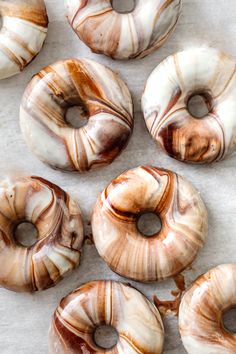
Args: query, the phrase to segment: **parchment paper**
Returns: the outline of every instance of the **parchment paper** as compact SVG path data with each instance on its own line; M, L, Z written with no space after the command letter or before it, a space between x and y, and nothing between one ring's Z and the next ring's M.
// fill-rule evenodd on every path
M74 196L80 204L83 213L86 235L91 233L89 222L92 210L98 194L109 181L126 169L148 163L174 170L189 179L201 193L209 210L209 236L205 246L194 263L192 269L185 272L187 285L198 275L221 263L236 261L236 155L224 161L210 166L190 166L177 162L166 156L151 139L146 129L140 110L140 100L146 79L154 67L168 55L194 44L209 44L222 49L235 56L236 52L235 40L236 36L236 0L183 0L183 12L175 33L161 49L143 60L124 62L113 61L105 57L92 54L80 41L73 32L64 16L64 8L63 1L53 0L46 0L50 22L49 30L45 46L33 63L20 75L0 82L0 178L4 178L9 173L21 173L39 175L56 183ZM43 164L29 151L24 142L19 127L19 106L23 92L32 75L47 65L63 58L77 56L92 58L105 64L119 72L128 85L133 95L135 106L135 128L133 136L125 152L110 166L101 170L83 175L58 172L51 169ZM123 279L112 273L98 255L94 246L88 244L84 247L81 266L54 288L37 294L19 294L0 289L0 354L47 354L47 336L52 314L61 298L81 284L94 279ZM166 333L165 354L185 354L178 332L177 318L169 316L164 320ZM155 293L162 299L171 299L170 291L176 288L174 282L171 280L147 285L138 283L132 283L151 299Z

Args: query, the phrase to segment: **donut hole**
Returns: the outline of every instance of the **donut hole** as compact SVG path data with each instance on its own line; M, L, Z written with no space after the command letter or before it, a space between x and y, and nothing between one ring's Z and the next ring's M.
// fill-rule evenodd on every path
M155 235L161 231L162 227L162 222L160 216L159 217L156 213L148 212L147 213L143 213L139 215L137 222L137 227L139 231L143 236L147 237L151 237Z
M97 346L103 349L111 349L116 346L119 338L118 333L114 327L106 325L102 325L102 326L97 327L94 333L94 341Z
M124 14L129 13L131 13L135 8L136 4L135 0L112 0L111 3L112 6L114 10L118 13Z
M222 317L223 326L228 332L236 334L236 307L234 308L232 308L226 311L225 312Z
M189 113L195 118L199 119L203 118L208 115L211 109L211 101L209 95L203 94L194 94L189 98L187 106L188 108Z
M68 125L71 127L78 129L86 125L88 121L88 115L86 109L82 106L73 106L69 108L68 108L65 115L65 119Z
M38 231L34 224L30 223L32 222L25 221L20 223L15 227L14 234L15 241L20 245L24 247L29 247L35 244L38 238Z

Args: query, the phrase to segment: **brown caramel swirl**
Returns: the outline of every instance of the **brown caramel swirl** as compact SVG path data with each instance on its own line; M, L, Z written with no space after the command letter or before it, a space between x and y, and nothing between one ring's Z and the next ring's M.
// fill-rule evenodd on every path
M101 257L105 260L112 270L123 276L139 281L152 281L161 280L179 273L193 262L199 250L203 245L206 237L208 221L206 208L199 194L189 182L174 172L149 166L142 166L126 172L114 179L99 197L93 213L92 226L95 244ZM151 211L161 217L162 225L161 231L151 237L146 237L137 229L137 221L140 215Z
M22 98L20 118L21 128L26 141L32 151L44 162L55 168L71 171L77 171L82 172L97 168L111 163L127 145L133 129L133 106L131 96L127 87L117 74L104 66L93 61L85 59L68 59L49 66L40 71L29 84ZM66 114L68 109L73 106L78 106L82 108L84 115L87 119L87 124L79 129L74 128L66 122Z
M33 177L22 177L4 181L0 185L0 264L2 265L0 269L0 285L8 289L16 291L26 291L31 292L45 289L55 285L66 273L74 268L79 264L80 258L80 252L83 241L83 227L80 210L77 204L67 193L57 186L48 181L41 178L32 176ZM36 243L29 247L25 247L18 243L14 232L17 225L26 221L34 224L38 232L38 238Z
M180 332L184 346L189 354L235 354L236 350L236 334L229 331L224 327L222 319L223 313L236 306L236 264L225 264L212 269L205 274L199 277L186 292L181 302L179 314L179 322Z
M143 295L135 289L129 286L118 282L110 281L95 281L86 284L77 289L62 300L55 312L53 318L49 336L49 354L77 354L81 353L92 354L98 353L117 354L124 354L128 353L137 354L161 354L163 351L164 333L164 329L160 315L156 307ZM115 328L119 336L117 344L113 348L105 350L97 346L94 340L94 333L97 328L103 325L107 325Z

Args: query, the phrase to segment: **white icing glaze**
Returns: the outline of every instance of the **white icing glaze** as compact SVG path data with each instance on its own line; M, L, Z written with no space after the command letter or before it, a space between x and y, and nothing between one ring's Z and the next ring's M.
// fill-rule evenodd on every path
M152 136L164 149L169 155L182 161L198 163L206 163L223 159L226 155L235 151L236 147L236 61L216 49L205 47L201 48L191 48L173 55L164 60L152 73L148 79L142 99L142 108L147 126ZM189 113L187 105L189 98L196 94L202 95L209 105L209 114L201 119L196 119Z
M137 0L134 10L127 14L120 14L113 10L110 0L77 0L65 0L67 11L67 16L71 25L80 38L95 52L104 54L110 56L115 59L126 59L140 57L144 57L152 51L160 47L174 29L179 18L181 6L181 0Z
M2 18L2 27L0 31L0 80L17 74L23 70L25 66L29 64L40 51L46 38L48 22L44 0L31 0L33 1L25 0L6 1L0 0L0 15Z
M179 313L179 322L180 332L184 346L189 354L235 354L236 342L236 333L231 333L225 329L222 320L223 313L229 309L236 306L236 264L221 265L211 270L197 279L190 288L186 292L181 302Z

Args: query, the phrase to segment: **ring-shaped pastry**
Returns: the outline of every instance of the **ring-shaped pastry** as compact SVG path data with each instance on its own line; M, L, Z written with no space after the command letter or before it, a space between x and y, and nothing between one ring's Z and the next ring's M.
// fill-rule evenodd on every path
M181 9L181 0L136 0L134 9L129 13L123 14L119 13L113 9L111 0L88 0L82 1L66 0L67 16L70 24L79 37L93 52L106 55L116 59L125 59L140 58L144 57L162 45L173 31L179 18Z
M44 0L0 0L0 16L2 19L2 26L0 32L0 80L14 75L22 71L35 57L40 51L46 38L48 23L48 19Z
M223 314L230 309L236 306L236 264L225 264L214 268L198 278L189 289L185 293L181 302L179 314L179 322L180 332L184 346L189 354L235 354L236 346L236 334L229 331L225 328L222 319Z
M69 59L55 63L45 68L36 75L29 84L22 98L20 114L20 123L25 140L32 152L44 162L55 168L70 171L77 171L82 172L97 168L111 163L126 146L133 130L133 107L131 95L126 85L114 72L102 65L87 59ZM73 106L79 106L82 110L83 118L87 118L87 124L80 128L75 128L65 121L67 110Z
M67 273L78 265L80 260L80 252L83 241L83 226L79 207L75 201L64 191L54 184L39 177L21 177L14 179L8 179L0 184L0 265L0 286L4 287L10 290L22 292L31 292L45 289L55 285ZM15 237L15 229L21 222L27 222L31 223L36 227L38 234L36 243L29 247L25 247L19 243Z
M95 281L86 284L80 287L63 299L54 314L49 336L49 354L77 354L81 353L92 354L97 353L138 354L161 354L163 351L164 333L164 329L161 317L157 308L143 295L138 291L130 286L118 282L110 281ZM118 341L114 348L106 349L99 348L94 339L94 334L97 328L106 325L111 326L116 329L118 336Z
M169 57L156 67L147 81L142 100L142 105L144 116L148 129L152 136L163 148L168 155L183 162L198 163L210 163L214 161L219 161L236 150L236 61L218 50L211 48L203 47L201 48L192 48L175 54ZM189 112L189 102L195 96L201 96L207 104L209 113L199 120Z
M207 231L207 211L198 191L185 179L173 172L149 166L142 166L123 173L112 181L99 197L93 213L92 222L92 228L95 245L100 255L114 272L137 281L147 282L161 280L176 275L192 263L205 240ZM145 237L137 227L137 222L141 214L152 212L159 216L162 222L162 229L151 237Z

